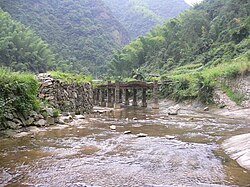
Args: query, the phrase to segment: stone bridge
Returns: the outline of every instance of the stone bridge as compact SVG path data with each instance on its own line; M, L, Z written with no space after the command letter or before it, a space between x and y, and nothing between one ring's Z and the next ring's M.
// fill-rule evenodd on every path
M104 107L113 107L116 109L120 109L123 102L125 106L128 106L130 101L130 97L132 94L132 106L138 106L138 94L140 90L142 94L142 96L141 94L142 102L142 107L147 107L147 90L152 90L153 92L153 104L152 108L155 109L159 109L158 98L158 81L150 82L149 83L142 81L121 82L117 81L113 83L109 80L107 84L98 85L93 91L93 95L94 105L96 105Z

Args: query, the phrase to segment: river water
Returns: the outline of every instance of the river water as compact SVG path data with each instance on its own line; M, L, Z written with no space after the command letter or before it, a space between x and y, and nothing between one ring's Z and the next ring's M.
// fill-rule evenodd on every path
M250 132L250 125L243 119L232 119L204 112L187 109L180 110L180 114L176 116L169 116L163 105L160 110L156 110L137 108L128 108L123 110L101 114L91 114L84 120L79 120L75 125L48 127L35 135L30 135L20 138L0 138L0 186L18 186L61 187L65 186L72 187L94 186L111 187L123 186L132 187L195 186L250 186L250 172L242 168L227 156L220 147L222 141L232 136ZM136 137L140 133L146 133L148 137ZM110 129L111 125L117 126L115 132ZM131 131L131 134L124 134L125 131Z

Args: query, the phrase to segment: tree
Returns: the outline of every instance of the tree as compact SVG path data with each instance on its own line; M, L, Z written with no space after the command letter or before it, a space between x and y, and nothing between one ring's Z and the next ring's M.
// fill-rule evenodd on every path
M34 34L34 32L20 23L12 19L9 14L0 9L0 58L1 60L0 65L7 66L17 71L24 71L41 72L45 72L50 69L52 69L55 64L55 57L53 53L49 47L41 38Z

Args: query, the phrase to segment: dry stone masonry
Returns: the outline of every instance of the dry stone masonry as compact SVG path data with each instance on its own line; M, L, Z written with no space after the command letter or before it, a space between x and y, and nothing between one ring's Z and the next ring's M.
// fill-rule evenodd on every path
M244 95L245 99L242 104L242 106L246 107L250 107L250 71L249 73L239 76L235 79L227 79L225 80L225 84L229 86L233 89L233 91L242 94L240 95Z
M244 100L241 104L241 106L246 107L250 107L250 73L245 73L247 74L237 76L236 78L230 78L232 79L227 78L223 78L220 80L221 84L227 85L228 86L236 93L238 93L244 96ZM235 105L226 95L223 91L219 90L215 90L214 95L214 101L218 104L233 106Z
M38 78L41 83L41 85L39 91L39 98L43 100L47 100L49 104L50 104L55 108L59 109L62 112L74 112L77 114L81 114L87 112L87 113L91 111L93 109L92 88L90 83L67 83L57 79L52 78L49 74L40 74L39 73Z

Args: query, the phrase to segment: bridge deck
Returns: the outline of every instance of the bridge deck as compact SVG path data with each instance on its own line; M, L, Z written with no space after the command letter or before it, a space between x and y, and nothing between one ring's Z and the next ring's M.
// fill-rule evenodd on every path
M120 82L118 83L120 88L122 89L137 88L143 88L152 89L153 87L153 82L136 81L131 81L129 82ZM98 85L97 88L115 88L117 84L115 83L108 83L110 84L106 84Z

